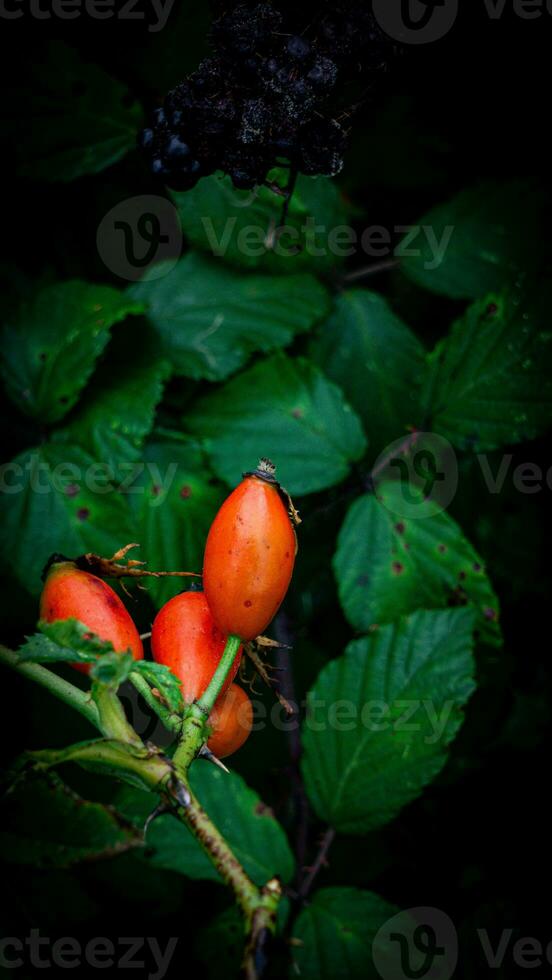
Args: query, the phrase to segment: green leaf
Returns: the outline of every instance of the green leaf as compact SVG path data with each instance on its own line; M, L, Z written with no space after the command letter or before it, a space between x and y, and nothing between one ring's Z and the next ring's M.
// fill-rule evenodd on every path
M104 466L75 446L45 444L22 454L3 467L4 491L4 504L0 522L0 543L5 562L11 573L34 595L41 592L41 572L49 557L55 552L75 556L91 551L108 556L133 538L126 499L109 480Z
M289 881L293 873L293 859L285 833L270 811L237 773L225 773L209 764L199 761L194 763L190 771L191 785L200 802L254 882L261 885L276 874L285 882ZM187 828L174 817L167 815L156 819L149 827L147 837L149 860L157 867L173 870L192 878L220 881L219 875ZM120 793L115 805L120 812L141 826L156 805L155 795L126 790Z
M110 328L125 317L142 311L141 304L111 287L95 285L77 279L44 287L27 303L22 304L15 319L4 328L2 342L2 373L9 396L21 410L45 423L57 422L72 408L93 370L96 361L108 342Z
M124 477L132 472L132 466L141 456L140 450L144 439L153 426L156 408L162 397L164 384L170 372L170 365L159 356L154 338L141 330L130 338L120 333L110 345L109 358L99 367L67 425L55 434L57 440L77 444L110 467L114 475Z
M473 610L468 608L443 611L421 610L398 622L378 629L373 635L351 642L343 656L331 662L321 672L307 699L307 718L304 726L302 767L308 795L319 818L345 834L361 834L388 823L438 775L447 760L446 749L462 723L462 708L474 690L472 644Z
M134 146L142 114L136 104L128 106L128 90L93 63L82 61L74 50L59 42L52 42L45 46L40 53L25 65L21 85L13 91L4 108L2 127L15 151L19 175L51 181L70 181L87 174L95 174L114 164Z
M430 356L426 391L427 409L433 429L450 440L457 449L481 452L534 438L550 427L552 404L552 331L550 327L550 289L528 296L528 291L512 288L474 303L453 326L449 336L439 343Z
M407 428L421 424L420 394L425 365L423 347L411 330L394 314L386 300L379 294L360 289L352 289L338 296L332 316L318 329L309 347L309 354L329 378L339 384L349 402L361 418L373 452L377 453L392 441L405 434Z
M334 887L318 890L308 905L300 911L293 929L293 969L291 976L300 976L302 980L380 980L382 975L374 966L372 956L373 944L380 929L388 920L399 913L398 909L372 892L351 888ZM378 964L383 950L378 947Z
M327 314L329 306L327 290L312 276L307 274L295 274L279 278L258 274L241 274L193 252L180 260L166 275L159 277L159 265L151 273L157 277L149 282L147 277L130 287L129 296L146 305L148 319L157 333L162 350L170 360L176 373L196 379L222 380L242 367L254 351L268 352L290 344L296 335L306 331Z
M141 844L140 836L109 807L84 800L50 774L47 779L42 777L28 778L17 786L5 799L3 829L0 833L0 854L5 863L43 868L66 868L78 863L112 856Z
M42 619L37 625L40 632L26 639L25 643L19 649L18 654L21 661L39 663L59 661L93 663L101 656L115 654L112 642L102 640L83 623L73 618L48 623Z
M283 198L267 187L259 186L252 191L235 190L229 177L218 174L203 179L189 192L172 194L182 218L183 230L192 244L214 256L241 267L286 273L304 269L323 270L335 265L339 259L327 238L333 229L346 224L347 212L336 184L327 177L298 176L285 224L287 230L274 244L273 229L281 225ZM287 171L274 169L268 177L284 188L290 178Z
M216 474L231 486L239 482L242 472L253 468L261 456L268 456L278 465L278 477L290 493L304 494L324 489L340 482L347 476L351 464L363 455L366 443L359 419L344 399L341 390L326 378L314 365L303 359L293 360L279 354L259 363L199 402L185 420L192 431L203 439Z
M514 181L509 183L485 183L462 192L422 217L417 224L422 231L410 243L405 239L398 247L396 254L402 257L406 249L415 253L402 258L402 268L407 276L421 286L437 293L457 299L477 298L516 279L519 272L538 267L542 259L542 217L544 209L543 197L535 187L524 181ZM445 252L440 264L437 256L437 243Z
M397 481L378 484L377 495L364 495L355 501L348 512L340 532L334 563L341 605L348 620L355 629L364 632L378 624L392 622L400 616L422 608L431 609L470 604L477 609L479 630L488 642L500 646L499 604L485 571L484 563L453 519L443 510L432 515L408 518L403 516L403 485ZM425 499L422 490L409 487L409 499L411 507L417 498L421 515Z
M181 689L181 682L172 672L169 668L162 664L142 660L133 662L132 671L141 674L147 681L150 686L157 689L172 711L180 713L183 709L183 699Z
M218 487L212 485L212 479L205 465L204 456L196 442L175 432L157 433L146 445L143 452L144 468L134 486L130 498L135 516L136 535L148 560L148 568L159 570L201 572L206 535L224 496ZM182 590L184 584L193 580L180 578L148 579L146 587L158 607Z

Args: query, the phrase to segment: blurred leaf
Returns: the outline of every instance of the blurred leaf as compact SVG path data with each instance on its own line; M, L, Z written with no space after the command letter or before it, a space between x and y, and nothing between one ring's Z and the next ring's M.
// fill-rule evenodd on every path
M405 434L408 427L420 425L421 419L420 392L424 368L424 350L417 338L393 312L385 299L377 293L359 289L353 289L339 295L332 315L318 330L309 347L309 354L331 380L339 384L348 400L361 419L368 437L372 454L376 454L390 442Z
M60 661L88 663L93 663L101 656L115 653L111 642L102 640L83 623L73 618L53 622L39 621L38 626L40 632L26 639L24 644L18 649L18 656L23 661L40 663Z
M164 384L170 372L169 363L160 357L154 339L138 329L130 336L120 334L110 346L107 359L98 369L66 426L55 434L60 441L75 443L109 466L114 474L125 476L125 471L131 472L130 464L138 461L143 440L153 426L156 408L162 397Z
M485 571L484 563L465 537L457 523L444 511L423 517L421 511L425 498L420 490L409 487L410 505L418 497L420 508L420 518L402 518L403 488L400 482L378 484L377 494L365 495L356 500L349 510L340 532L334 564L341 604L347 618L355 629L364 632L377 624L392 622L400 616L422 608L431 609L471 603L477 610L479 628L484 638L494 645L500 645L499 604Z
M374 940L382 926L391 918L398 914L399 910L374 893L357 889L335 887L318 890L307 906L301 910L294 925L292 938L294 969L290 976L298 975L303 980L380 980L382 975L374 966L372 956ZM381 957L382 950L377 949Z
M550 289L532 295L517 289L508 289L499 294L492 294L470 306L462 318L454 324L448 337L441 341L429 357L429 370L426 385L427 408L434 430L451 440L457 449L480 452L491 450L508 443L515 443L534 438L550 426L552 418L552 332L550 326Z
M293 873L293 857L284 831L271 812L236 772L225 773L211 765L198 761L193 764L190 773L192 789L201 803L255 883L262 885L276 874L285 882L289 881ZM187 828L174 817L167 815L156 818L149 827L147 837L149 860L157 867L172 870L192 878L220 881L219 875ZM125 790L119 794L115 804L119 812L141 825L157 805L155 795Z
M5 798L3 829L0 833L0 854L5 863L27 865L43 868L66 868L80 861L89 861L113 856L129 848L141 845L140 835L118 817L111 808L84 800L58 780L50 775L47 780L42 778L28 778L16 786Z
M31 593L38 594L41 589L40 573L51 554L57 553L75 556L91 551L104 555L111 555L126 542L132 540L132 529L126 500L106 476L105 467L75 446L45 444L22 454L4 466L4 504L0 522L0 541L4 565Z
M2 373L8 394L21 410L45 423L57 422L72 408L93 370L96 361L108 342L110 328L125 317L142 311L141 304L111 287L96 285L77 280L72 280L44 287L27 303L22 304L15 320L5 326L2 339Z
M477 298L516 279L519 273L539 266L542 261L542 220L543 198L536 188L524 181L485 183L461 192L447 202L434 208L417 222L418 233L415 240L403 241L396 252L400 257L407 248L416 254L402 258L402 268L406 275L420 285L434 292L457 299ZM439 242L444 249L444 255L439 265L435 248Z
M147 307L147 315L158 336L164 353L170 360L176 373L196 379L222 380L243 366L254 351L267 352L290 344L296 334L306 331L327 314L329 306L328 292L315 278L307 274L276 278L267 275L239 273L193 252L188 254L167 274L151 281L144 279L130 288L129 295ZM159 265L151 273L159 277Z
M421 610L396 623L378 629L372 636L352 641L344 654L323 669L308 696L307 717L304 725L302 769L309 798L319 818L344 834L361 834L389 822L434 779L446 763L446 749L463 722L462 708L475 688L472 649L473 610L466 608L436 612Z
M223 494L213 485L204 461L204 456L196 442L175 432L161 433L157 432L143 449L144 468L134 485L131 500L136 522L136 534L151 569L173 571L201 571L206 537L211 523L223 499ZM177 578L148 579L146 587L153 600L159 607L180 591L189 580Z
M89 62L81 61L76 51L60 42L50 42L37 54L33 49L21 75L22 83L11 92L10 99L5 102L2 117L2 129L16 153L19 175L51 181L70 181L87 174L95 174L114 164L134 146L142 114L138 105L128 105L128 92L126 87L109 76L99 67Z
M200 180L193 190L173 195L182 218L183 229L191 244L239 267L263 269L274 272L289 273L304 269L323 270L335 265L338 260L329 247L328 236L334 229L346 224L347 212L335 182L328 178L299 175L285 222L286 231L273 245L273 230L281 225L284 198L265 186L258 186L252 191L235 190L229 177L217 174ZM289 179L288 171L275 169L268 177L284 189Z
M179 712L183 710L183 699L181 689L181 682L172 672L169 668L162 664L143 660L133 662L132 671L138 673L144 677L150 686L158 690L162 698L168 705L172 711Z
M327 488L340 482L348 475L350 464L364 455L365 441L359 419L344 399L341 390L305 359L290 359L281 353L257 364L197 403L195 410L186 417L186 424L204 441L214 469L218 476L231 486L239 482L242 473L254 467L261 456L269 456L278 466L278 477L290 493L304 494Z

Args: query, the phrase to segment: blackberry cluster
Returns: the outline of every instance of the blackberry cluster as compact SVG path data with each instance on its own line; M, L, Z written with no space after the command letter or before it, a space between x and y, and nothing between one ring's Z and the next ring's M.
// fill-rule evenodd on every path
M336 112L335 99L344 83L357 74L364 87L387 66L389 44L377 27L366 2L347 0L309 2L277 0L273 3L220 3L209 36L214 55L204 60L190 77L166 95L163 108L157 109L151 126L140 134L140 144L149 159L152 172L175 190L192 189L200 178L219 169L230 175L235 188L248 189L264 182L271 167L284 163L305 174L335 175L342 169L351 112L342 106Z

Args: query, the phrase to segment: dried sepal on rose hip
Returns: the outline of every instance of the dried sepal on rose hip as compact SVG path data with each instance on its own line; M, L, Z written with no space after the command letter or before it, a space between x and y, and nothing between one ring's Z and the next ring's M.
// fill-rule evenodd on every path
M297 547L296 533L292 522L298 523L299 518L288 495L275 479L275 468L269 460L263 458L255 471L245 473L242 481L221 506L210 529L205 548L203 579L205 594L216 625L224 634L237 636L246 642L261 634L274 617L286 594L292 577Z
M48 623L73 618L79 620L101 639L110 642L116 652L131 652L135 660L143 660L143 646L136 627L123 602L110 586L99 577L78 568L72 560L62 560L51 562L45 574L45 582L40 601L40 618ZM92 665L88 663L73 663L73 667L88 675Z

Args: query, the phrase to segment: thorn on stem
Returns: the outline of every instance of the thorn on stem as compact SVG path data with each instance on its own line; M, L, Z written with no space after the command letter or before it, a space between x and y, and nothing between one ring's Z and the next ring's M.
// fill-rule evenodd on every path
M210 749L208 749L207 745L203 745L200 750L198 754L198 758L203 758L217 766L221 769L226 773L230 773L230 771L221 760L212 753Z

